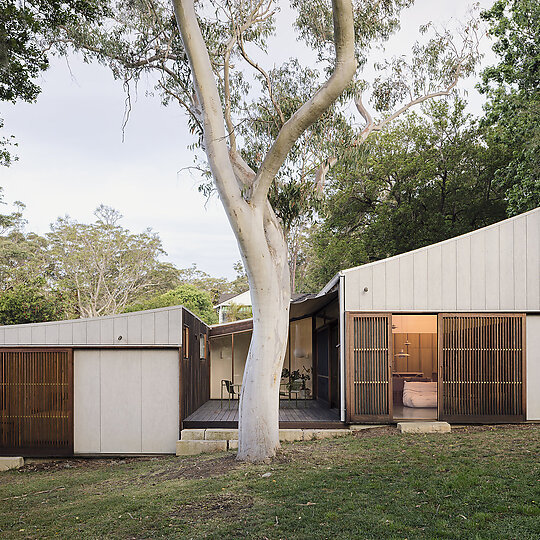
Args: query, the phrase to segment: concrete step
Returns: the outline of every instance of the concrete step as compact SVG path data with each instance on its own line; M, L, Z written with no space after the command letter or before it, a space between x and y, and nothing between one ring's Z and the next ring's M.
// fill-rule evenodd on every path
M0 471L6 471L12 469L18 469L24 465L24 459L21 457L0 457Z
M404 433L447 433L451 432L451 428L450 424L446 422L434 421L428 422L399 422L397 425L399 432Z
M238 429L210 428L205 429L185 429L181 431L181 438L176 444L176 455L193 455L208 452L215 452L238 449ZM314 440L343 436L348 435L360 428L356 425L353 429L344 428L340 429L279 429L279 437L281 442L286 442ZM374 426L366 426L367 429Z
M228 451L228 440L180 440L176 442L176 455L179 456L195 455L203 453L211 453Z
M319 439L347 435L354 431L361 429L368 429L376 426L352 426L351 429L347 428L335 429L310 429L306 428L298 429L279 429L279 435L280 441L284 442L308 440ZM212 428L207 428L205 429L185 429L181 431L181 440L215 440L238 440L238 429Z

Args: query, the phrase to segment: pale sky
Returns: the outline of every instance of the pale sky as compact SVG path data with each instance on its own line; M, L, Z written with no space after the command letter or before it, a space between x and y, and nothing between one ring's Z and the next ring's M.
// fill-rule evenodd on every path
M233 264L240 259L238 248L219 200L215 197L205 205L206 199L197 191L198 177L185 169L193 164L193 156L186 146L194 141L187 128L185 114L176 106L163 107L158 98L145 95L151 87L140 82L138 96L132 96L132 113L122 142L122 125L125 95L120 81L114 81L107 68L85 64L78 57L70 57L69 62L64 59L52 59L51 68L37 81L43 90L36 103L1 104L0 115L5 121L4 135L15 134L19 147L14 150L20 159L9 168L0 167L0 184L4 189L4 202L20 200L27 205L28 230L43 234L49 230L49 224L59 216L68 214L77 221L92 222L94 208L103 203L123 213L122 225L136 233L149 226L160 235L169 260L181 269L194 263L213 276L234 277ZM415 5L402 13L402 29L387 45L387 52L376 51L370 64L387 56L403 54L419 36L418 26L428 21L445 24L451 18L464 19L471 2L462 0L418 0ZM312 57L303 45L295 44L291 30L281 33L272 52L272 63L265 64L267 68L289 58L291 51L295 51L305 63ZM471 113L480 114L483 100L474 89L475 79L460 84L467 90ZM485 39L482 49L487 53L483 65L495 62ZM279 28L283 30L289 17L285 10L280 16ZM483 9L492 5L493 0L481 0ZM3 207L0 213L5 213L9 208Z

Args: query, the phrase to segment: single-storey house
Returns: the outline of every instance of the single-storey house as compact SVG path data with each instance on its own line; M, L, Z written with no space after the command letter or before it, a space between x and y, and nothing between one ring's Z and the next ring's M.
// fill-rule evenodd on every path
M466 423L540 421L540 394L535 389L540 383L540 208L531 211L464 235L393 257L339 272L318 294L301 297L291 303L289 339L284 366L284 397L288 388L302 386L304 400L290 416L302 424L308 416L323 423L392 422L407 420L442 420ZM210 331L211 370L210 401L183 422L188 427L234 426L237 420L237 411L210 406L220 396L222 379L240 385L251 334L251 320L213 326ZM282 410L281 418L287 418L287 410Z
M195 411L208 399L209 385L208 327L187 309L178 306L104 317L0 327L0 455L144 454L161 453L174 453L183 418Z
M291 302L289 335L280 391L280 427L332 428L354 423L441 420L463 423L540 421L540 315L540 207L497 224L404 254L339 272L318 294L300 296ZM141 453L173 453L181 428L236 427L238 419L238 398L252 330L251 319L208 327L182 306L100 318L0 327L0 454L35 455Z

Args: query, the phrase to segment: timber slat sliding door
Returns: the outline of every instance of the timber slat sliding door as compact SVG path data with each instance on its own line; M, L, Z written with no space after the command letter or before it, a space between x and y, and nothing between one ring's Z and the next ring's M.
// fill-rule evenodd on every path
M391 421L392 413L390 361L392 354L391 313L356 313L348 312L346 330L347 338L347 418L349 422Z
M521 314L452 314L442 313L438 318L439 362L439 419L454 422L508 422L523 421L525 417L525 316Z
M32 456L47 455L52 456L71 455L73 451L73 355L71 349L34 349L18 350L0 349L0 455L15 455Z

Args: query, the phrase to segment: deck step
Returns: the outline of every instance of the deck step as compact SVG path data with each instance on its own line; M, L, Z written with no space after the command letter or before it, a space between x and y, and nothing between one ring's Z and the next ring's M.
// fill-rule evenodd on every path
M404 433L447 433L451 432L451 427L449 423L436 421L429 422L399 422L397 425L399 432Z
M203 453L225 452L228 448L228 442L225 440L182 440L182 439L176 442L176 455L179 456L195 455Z

